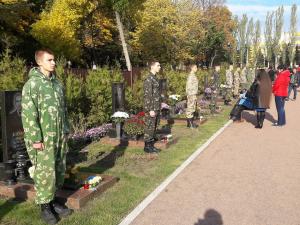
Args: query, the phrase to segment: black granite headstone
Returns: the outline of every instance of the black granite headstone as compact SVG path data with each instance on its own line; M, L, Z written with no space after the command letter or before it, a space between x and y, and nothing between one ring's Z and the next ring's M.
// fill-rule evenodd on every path
M164 102L167 100L167 79L160 79L159 82L160 91L163 103Z
M113 83L112 86L112 107L113 113L117 111L124 111L125 109L125 92L124 83Z
M14 158L17 151L21 151L26 150L24 139L24 133L22 125L21 116L21 102L22 96L20 91L5 91L1 93L1 111L2 133L2 138L3 158L3 162Z

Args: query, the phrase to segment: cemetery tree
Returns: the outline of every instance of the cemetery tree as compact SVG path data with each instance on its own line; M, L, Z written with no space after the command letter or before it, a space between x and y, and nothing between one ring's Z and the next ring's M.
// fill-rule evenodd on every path
M289 36L290 42L288 46L288 55L290 63L291 68L292 67L294 62L296 51L296 42L297 20L297 8L296 4L293 4L291 11L290 23L290 27Z
M270 65L271 60L272 62L273 52L272 44L273 22L273 13L268 12L266 17L265 24L264 36L265 40L264 42L265 46L265 55L268 62L268 68Z
M280 6L275 12L274 24L274 28L273 33L274 31L272 43L273 47L273 51L275 58L275 66L277 67L279 59L280 53L280 41L282 33L283 25L283 15L284 11L283 6Z

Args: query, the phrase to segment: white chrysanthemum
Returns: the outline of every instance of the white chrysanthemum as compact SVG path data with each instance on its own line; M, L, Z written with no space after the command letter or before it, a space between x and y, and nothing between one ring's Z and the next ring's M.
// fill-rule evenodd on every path
M125 119L129 118L129 115L125 112L118 111L116 112L110 117L115 118L125 118Z
M174 94L175 95L171 95L168 97L174 100L178 101L180 97L180 95Z

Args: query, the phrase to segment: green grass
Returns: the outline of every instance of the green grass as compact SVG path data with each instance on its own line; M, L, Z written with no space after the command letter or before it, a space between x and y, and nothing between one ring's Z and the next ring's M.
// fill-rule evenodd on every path
M179 137L178 143L161 152L158 157L154 158L144 154L142 149L134 148L119 149L109 146L101 144L101 141L88 146L89 152L87 157L89 161L78 164L82 171L99 172L119 177L121 179L113 187L105 192L98 198L91 201L82 209L78 211L68 218L62 220L59 224L63 224L81 225L85 224L90 225L113 225L117 224L170 174L214 133L228 121L229 108L224 108L224 111L220 114L211 118L197 130L186 129L184 125L173 126L172 131L174 137ZM11 225L44 224L39 217L39 208L32 202L18 202L4 199L0 199L0 224ZM113 165L100 164L100 160L107 156L111 151L115 151L118 155ZM104 153L99 158L99 151Z

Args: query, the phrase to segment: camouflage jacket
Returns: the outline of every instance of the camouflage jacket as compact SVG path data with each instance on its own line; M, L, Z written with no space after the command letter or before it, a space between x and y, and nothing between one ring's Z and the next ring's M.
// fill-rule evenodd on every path
M226 73L226 84L230 87L232 87L233 83L233 75L231 71L229 70L227 70Z
M197 95L198 91L198 80L195 74L189 74L187 79L186 88L186 94L189 95Z
M59 81L53 76L49 78L42 74L38 68L32 68L29 73L29 79L24 85L22 93L22 120L25 136L25 141L34 142L46 142L57 138L69 133L69 125L67 119L66 107L63 87Z
M241 70L240 79L240 83L247 83L247 75L248 71L247 68L243 68L242 72Z
M150 73L144 82L144 110L145 112L156 111L160 111L161 100L161 96L160 91L159 82L156 76L151 73Z
M241 81L240 77L240 73L237 71L235 71L234 76L234 85L236 86L240 84L240 79Z

